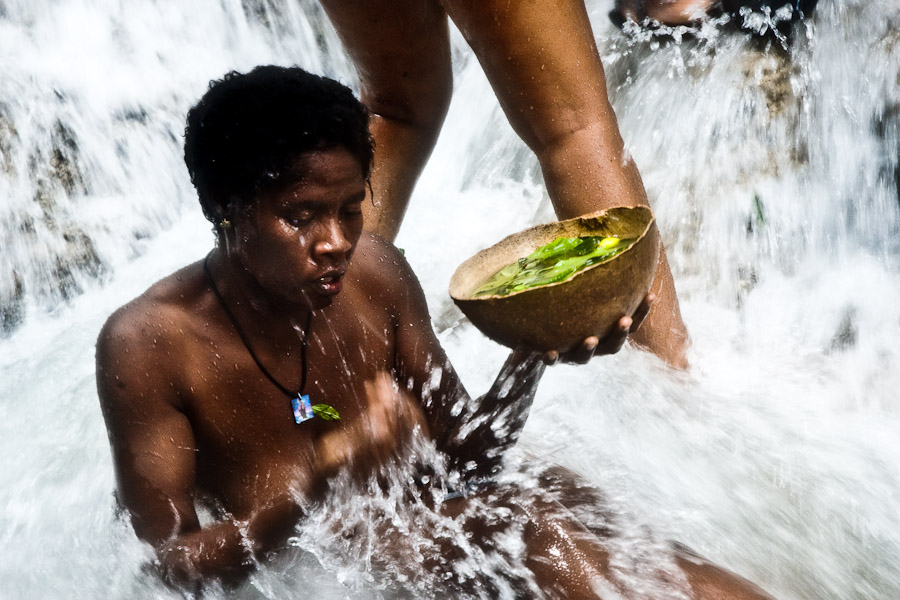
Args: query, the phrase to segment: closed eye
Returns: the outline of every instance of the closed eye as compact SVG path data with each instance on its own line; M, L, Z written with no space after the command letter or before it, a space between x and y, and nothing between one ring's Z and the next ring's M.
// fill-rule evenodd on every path
M350 215L355 215L362 214L361 203L357 203L351 206L343 208L343 213Z
M303 211L303 212L293 215L284 219L288 224L296 228L298 228L309 224L313 220L314 216L313 211Z
M362 200L354 200L342 206L342 212L347 215L353 216L362 214Z

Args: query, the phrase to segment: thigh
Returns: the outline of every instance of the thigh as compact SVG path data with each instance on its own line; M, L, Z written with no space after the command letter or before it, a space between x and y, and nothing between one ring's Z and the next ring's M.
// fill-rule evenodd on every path
M446 10L476 54L514 129L535 152L550 143L557 137L594 121L613 116L607 100L605 79L585 6L582 0L441 0Z
M402 121L416 122L428 119L432 115L422 114L432 110L443 111L452 89L452 76L447 15L436 0L320 0L358 71L364 103L376 114Z
M454 519L461 524L468 540L487 556L504 556L509 565L504 575L518 593L516 597L582 599L596 600L598 581L609 582L609 555L597 533L588 528L558 497L563 496L574 505L590 501L587 495L569 485L568 481L559 486L559 473L538 476L542 484L535 488L503 484L464 498L453 499L442 507L443 514ZM543 488L551 478L554 489ZM610 590L617 589L613 583L607 583ZM574 490L576 498L567 497Z
M773 600L771 596L761 588L748 580L707 560L680 543L673 543L673 551L678 565L682 570L690 585L695 600Z

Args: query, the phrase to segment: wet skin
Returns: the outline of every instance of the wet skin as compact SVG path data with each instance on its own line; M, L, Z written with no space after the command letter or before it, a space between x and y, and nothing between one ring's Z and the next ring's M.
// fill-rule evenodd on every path
M616 0L615 9L622 19L632 20L637 23L641 23L647 18L662 24L673 26L695 23L712 11L721 9L719 0Z
M99 336L97 350L97 384L117 473L118 497L130 513L136 534L156 547L165 578L187 588L212 578L235 582L247 574L253 560L280 546L304 515L302 507L326 494L329 478L341 469L365 477L377 471L382 461L396 454L413 429L433 438L453 466L476 460L476 474L491 472L497 461L484 458L488 451L515 443L547 360L586 362L594 355L615 352L649 309L648 301L604 340L591 339L567 356L514 351L489 392L480 401L477 414L490 416L508 408L517 427L501 440L487 423L462 439L449 409L459 400L472 404L435 337L418 282L399 252L379 238L362 232L361 206L366 187L359 164L341 147L300 155L294 164L307 174L280 189L261 192L249 207L232 210L208 261L211 275L260 361L285 388L298 389L302 377L300 329L312 310L306 393L340 411L341 420L294 423L288 398L260 372L212 291L199 262L168 276L110 317ZM593 575L607 575L605 553L561 502L548 506L518 502L512 489L503 501L526 513L528 559L543 590L557 590L560 598L595 598L588 585ZM194 504L201 498L213 499L222 519L201 529ZM711 565L713 574L726 583L715 590L753 590L750 585ZM417 401L432 382L432 365L443 365L442 376L427 405ZM463 498L442 507L450 514L460 514L470 500ZM490 535L483 523L470 523L474 535ZM697 597L765 597L748 593Z
M765 7L772 11L790 3L795 8L794 17L798 19L800 13L810 16L818 0L803 0L799 3L789 2L789 0L769 1L763 0L616 0L615 9L611 16L615 22L629 20L642 24L647 18L664 25L674 26L694 24L711 14L720 14L724 11L736 16L743 7L761 12Z
M453 21L474 51L513 129L536 155L557 217L565 219L617 206L649 205L638 168L626 149L607 95L605 76L583 0L321 0L358 71L363 101L373 114L371 130L377 143L372 178L375 206L366 205L366 227L392 241L396 236L415 183L435 144L453 93L448 18ZM653 290L657 298L652 311L632 340L674 366L685 367L688 340L665 252L662 247Z

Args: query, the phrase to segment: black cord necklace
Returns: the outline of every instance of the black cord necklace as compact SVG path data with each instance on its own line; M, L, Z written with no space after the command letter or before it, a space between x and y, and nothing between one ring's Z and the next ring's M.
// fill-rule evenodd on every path
M237 319L227 305L212 277L208 265L209 255L207 255L203 262L204 273L215 296L251 357L263 375L283 393L290 398L295 422L298 424L317 416L327 420L340 419L339 415L333 407L324 404L312 405L309 396L303 393L305 388L307 377L307 353L308 341L311 335L312 311L309 311L301 340L301 357L302 371L300 389L295 393L291 391L274 378L261 362L253 350L246 336L238 324Z

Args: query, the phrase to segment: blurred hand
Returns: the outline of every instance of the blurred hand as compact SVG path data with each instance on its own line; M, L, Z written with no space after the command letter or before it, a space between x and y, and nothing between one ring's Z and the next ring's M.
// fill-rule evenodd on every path
M647 294L632 316L624 316L620 318L616 325L602 340L595 336L587 337L580 346L561 354L555 350L544 352L543 359L546 364L551 365L559 362L581 364L586 364L593 356L613 354L619 351L630 333L636 332L647 315L656 297L652 292Z
M400 387L388 371L380 371L374 379L365 382L365 406L362 414L351 422L338 422L337 427L321 436L317 443L317 458L318 466L323 475L331 475L343 466L353 466L355 474L366 476L395 455L399 447L409 436L414 428L419 427L427 432L427 425L421 410L412 394Z

